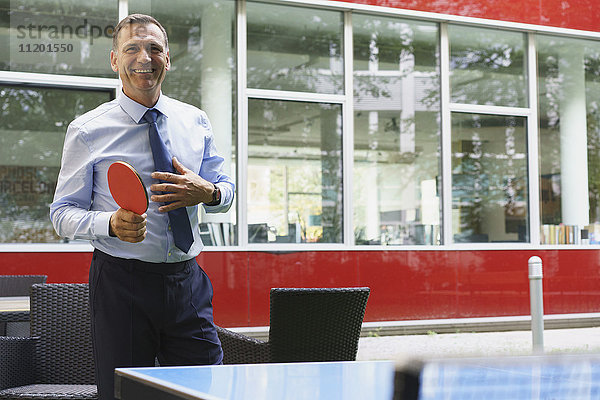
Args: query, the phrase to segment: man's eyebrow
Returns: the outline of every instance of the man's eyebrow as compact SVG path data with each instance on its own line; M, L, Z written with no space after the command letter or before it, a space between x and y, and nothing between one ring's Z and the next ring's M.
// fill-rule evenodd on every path
M122 44L123 47L133 46L137 46L140 44L140 40L130 39ZM161 50L165 48L165 45L159 41L152 39L151 39L147 41L149 45L155 46L160 48ZM142 40L142 42L146 42L146 40Z

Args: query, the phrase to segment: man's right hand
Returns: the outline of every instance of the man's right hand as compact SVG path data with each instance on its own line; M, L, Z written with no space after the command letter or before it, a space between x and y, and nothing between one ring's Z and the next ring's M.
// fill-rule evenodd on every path
M141 242L146 236L146 214L140 215L130 211L120 208L110 217L110 232L111 236L115 236L123 241L133 243Z

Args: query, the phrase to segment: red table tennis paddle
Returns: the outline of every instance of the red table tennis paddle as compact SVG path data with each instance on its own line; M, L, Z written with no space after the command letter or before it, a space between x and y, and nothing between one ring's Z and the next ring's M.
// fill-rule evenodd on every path
M141 178L133 166L123 161L117 161L110 165L107 174L109 189L112 196L116 203L122 208L140 215L147 211L148 205L148 197L145 186Z

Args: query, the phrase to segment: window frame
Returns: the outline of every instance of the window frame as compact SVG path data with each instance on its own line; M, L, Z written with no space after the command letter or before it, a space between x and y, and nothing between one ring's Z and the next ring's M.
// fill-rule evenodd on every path
M237 191L236 196L238 241L234 246L206 246L203 251L304 251L337 250L377 251L430 250L442 251L455 250L550 249L583 248L587 249L598 248L598 245L540 245L540 235L538 113L537 86L538 79L537 62L536 33L573 38L600 40L600 32L594 32L529 24L441 14L368 5L321 0L259 0L266 3L340 11L343 15L344 94L334 95L255 89L248 88L246 76L247 61L246 57L247 37L246 2L252 0L236 0L236 47L237 63L236 67L237 141ZM441 177L442 239L441 245L401 245L395 246L373 245L355 245L352 216L353 158L353 108L353 42L352 13L370 14L374 16L393 17L438 23L439 30L440 64ZM247 199L247 189L244 184L247 180L248 151L246 145L248 141L248 100L253 98L337 103L342 106L343 192L343 244L248 244L246 207ZM528 187L529 233L529 243L452 243L451 215L452 203L451 158L451 112L525 116L527 120ZM527 40L526 47L528 108L470 105L450 102L448 24L460 24L477 27L517 31L526 34ZM0 84L41 86L53 88L68 88L98 90L112 90L114 94L120 87L119 79L6 71L0 71ZM54 244L0 243L0 252L89 252L93 248L88 244ZM117 0L120 19L128 14L128 0Z
M23 72L5 71L0 71L0 85L9 85L15 87L41 87L47 89L71 89L108 92L113 100L121 86L119 79L79 76L44 74ZM89 252L93 250L91 244L79 241L68 243L0 243L0 253L5 252Z

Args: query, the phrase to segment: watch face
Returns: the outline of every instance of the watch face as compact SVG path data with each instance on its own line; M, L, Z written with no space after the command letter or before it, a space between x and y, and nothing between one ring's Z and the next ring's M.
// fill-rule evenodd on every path
M220 192L219 188L215 186L215 188L212 194L212 202L214 203L220 200Z

